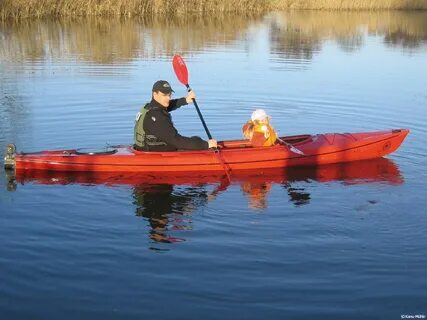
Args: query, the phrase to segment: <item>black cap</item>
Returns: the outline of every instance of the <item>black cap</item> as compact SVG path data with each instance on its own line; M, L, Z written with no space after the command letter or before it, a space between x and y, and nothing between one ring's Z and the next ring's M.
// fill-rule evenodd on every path
M152 89L152 92L156 92L159 91L165 94L169 94L175 91L173 90L168 82L164 80L160 80L156 82L155 82Z

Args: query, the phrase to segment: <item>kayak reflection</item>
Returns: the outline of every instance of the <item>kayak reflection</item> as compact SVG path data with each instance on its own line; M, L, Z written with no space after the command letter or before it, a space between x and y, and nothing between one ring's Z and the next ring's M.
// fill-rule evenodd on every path
M267 196L273 184L280 183L289 196L289 200L296 206L301 206L309 203L311 199L310 194L302 186L296 187L295 182L308 182L312 181L321 182L341 182L347 185L354 184L371 183L375 182L396 185L403 183L403 179L397 166L393 161L385 158L377 159L312 167L302 167L290 168L282 173L282 179L276 177L270 172L264 171L264 176L253 176L248 179L243 180L241 184L242 191L248 195L249 203L249 207L255 209L262 209L267 208Z
M74 184L116 186L127 185L132 187L132 195L136 216L146 218L150 226L149 237L156 242L172 243L184 241L184 238L172 236L192 229L192 214L198 209L205 206L211 201L215 201L219 195L231 186L239 186L248 199L248 206L256 210L268 208L268 195L272 188L276 186L283 189L289 200L296 207L310 203L311 196L304 186L304 182L336 182L346 184L357 184L376 183L396 185L402 184L404 180L400 173L398 166L391 160L384 158L312 167L301 167L281 169L272 169L232 172L229 181L228 176L184 174L143 175L136 173L62 172L34 171L28 171L18 172L17 176L8 175L8 190L15 190L17 185L29 183L37 184L60 185Z
M135 186L143 184L154 185L158 184L181 185L198 185L210 183L221 183L217 188L226 189L228 184L256 184L269 182L279 184L312 180L320 182L339 181L345 184L352 184L378 182L389 184L400 184L404 182L398 167L392 160L385 158L374 159L317 166L290 167L269 169L243 170L230 172L230 181L222 174L205 172L201 173L194 172L188 173L182 172L147 174L143 174L136 172L85 172L71 171L24 170L15 173L6 170L6 176L9 183L16 183L23 184L30 183L54 185L81 184L88 185L92 184L109 186L120 185L126 185ZM10 187L11 192L16 188Z

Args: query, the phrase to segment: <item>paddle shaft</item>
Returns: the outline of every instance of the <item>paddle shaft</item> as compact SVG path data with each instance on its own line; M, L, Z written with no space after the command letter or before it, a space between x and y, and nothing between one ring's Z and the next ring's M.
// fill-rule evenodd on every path
M201 112L196 101L197 100L193 98L193 102L196 108L196 110L204 128L209 139L212 139L212 136L205 122ZM189 84L186 84L187 90L190 91L191 91Z
M174 55L172 62L175 73L179 81L184 85L185 85L188 91L192 91L188 83L188 70L184 61L180 55ZM218 147L215 147L215 153L225 172L229 182L231 182L231 178L229 172L231 169L225 162L222 158L222 156ZM209 139L210 140L213 138L205 122L197 103L193 97L193 102L196 108L196 110L204 128Z
M212 139L212 136L205 122L201 112L196 101L196 99L192 98L193 102L200 119L204 128L209 139ZM215 150L216 156L217 154L218 159L223 167L229 182L231 181L231 178L229 172L231 170L226 164L222 158L222 156L218 147L215 148ZM192 91L188 83L184 85L186 86L188 91Z

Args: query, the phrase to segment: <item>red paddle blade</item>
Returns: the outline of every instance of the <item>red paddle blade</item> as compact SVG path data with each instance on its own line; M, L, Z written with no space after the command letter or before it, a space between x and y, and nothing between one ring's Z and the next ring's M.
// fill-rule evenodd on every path
M187 86L188 84L188 71L185 63L181 56L177 55L174 55L172 63L173 64L173 68L178 79L181 83Z

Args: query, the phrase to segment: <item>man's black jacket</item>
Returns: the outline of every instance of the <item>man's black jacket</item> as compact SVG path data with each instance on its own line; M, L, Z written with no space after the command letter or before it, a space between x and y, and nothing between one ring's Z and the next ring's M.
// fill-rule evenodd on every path
M152 98L151 102L146 107L149 111L147 112L143 121L143 126L146 136L149 135L155 136L157 141L161 141L167 144L163 145L148 146L149 151L166 151L187 150L203 150L208 149L208 142L196 136L190 137L185 137L180 135L174 126L169 112L175 110L180 107L187 104L186 99L184 98L171 100L168 108L165 108Z

